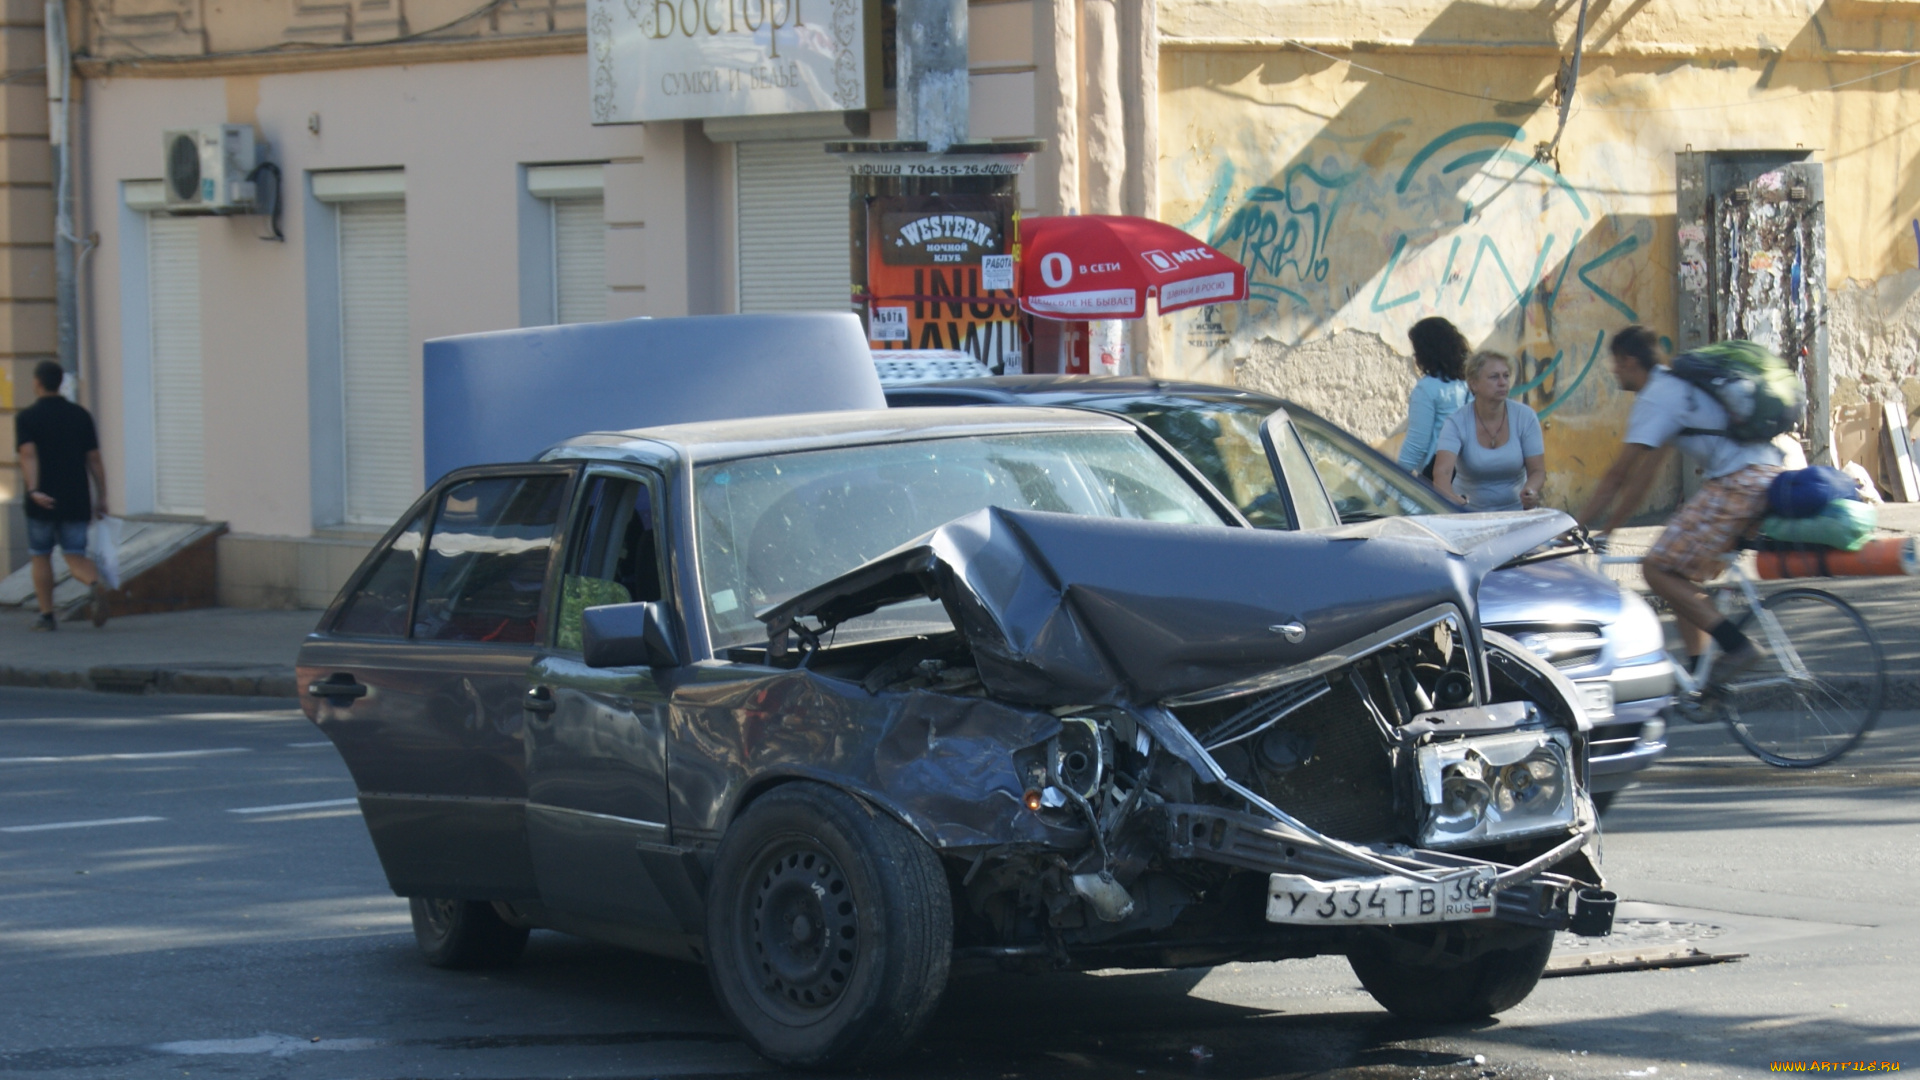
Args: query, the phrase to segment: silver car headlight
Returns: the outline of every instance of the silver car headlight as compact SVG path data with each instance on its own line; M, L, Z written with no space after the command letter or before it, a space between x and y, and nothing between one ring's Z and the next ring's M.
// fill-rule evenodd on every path
M1564 731L1519 732L1431 744L1418 748L1417 757L1421 790L1426 804L1420 839L1423 846L1438 848L1470 846L1566 829L1573 821L1575 804L1571 746Z
M1665 653L1665 632L1659 618L1650 606L1633 589L1621 588L1621 616L1607 629L1616 662L1657 653Z

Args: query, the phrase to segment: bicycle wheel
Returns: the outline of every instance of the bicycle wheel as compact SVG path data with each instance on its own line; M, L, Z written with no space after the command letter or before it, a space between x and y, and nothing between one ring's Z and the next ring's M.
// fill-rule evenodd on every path
M1735 739L1762 761L1779 767L1808 768L1828 763L1855 747L1872 727L1882 710L1886 693L1885 658L1879 642L1861 615L1840 597L1815 589L1796 588L1774 593L1762 602L1799 661L1781 654L1760 620L1749 620L1745 629L1763 655L1760 661L1731 684L1724 700L1725 720Z

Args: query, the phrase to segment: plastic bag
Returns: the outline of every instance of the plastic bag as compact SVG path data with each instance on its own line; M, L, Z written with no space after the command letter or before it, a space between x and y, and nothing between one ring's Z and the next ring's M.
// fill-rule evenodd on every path
M1852 499L1839 499L1831 502L1817 516L1797 519L1769 516L1762 521L1761 532L1767 537L1780 541L1814 544L1855 552L1865 545L1875 527L1877 515L1872 505Z
M119 559L119 549L123 527L123 520L116 517L107 516L92 520L88 530L88 554L99 572L101 578L110 588L117 589L121 587L121 571Z

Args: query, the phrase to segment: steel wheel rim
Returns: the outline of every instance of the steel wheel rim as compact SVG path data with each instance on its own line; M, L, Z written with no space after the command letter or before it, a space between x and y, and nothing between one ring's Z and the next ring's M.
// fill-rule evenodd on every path
M452 931L460 901L440 898L430 898L425 901L426 920L436 938L445 939Z
M813 838L787 838L770 843L752 864L734 921L734 944L744 984L762 1010L788 1023L803 1024L819 1020L841 999L855 972L860 955L859 906L852 885L836 860Z

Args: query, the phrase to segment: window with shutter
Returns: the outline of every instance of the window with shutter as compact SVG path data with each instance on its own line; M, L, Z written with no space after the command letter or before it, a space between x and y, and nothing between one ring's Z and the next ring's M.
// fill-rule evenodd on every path
M600 197L550 199L554 248L555 313L559 324L601 321L606 318L607 300L605 257L604 199Z
M200 272L197 218L152 214L148 216L147 241L152 397L154 432L154 508L163 513L199 516L205 513L205 483Z
M345 202L338 206L341 342L344 424L345 519L352 524L388 525L411 504L419 488L414 475L413 448L419 425L412 398L405 204L403 200Z
M787 141L746 141L736 144L736 183L739 310L744 313L816 310L849 311L849 184L844 163L823 151L820 140Z

